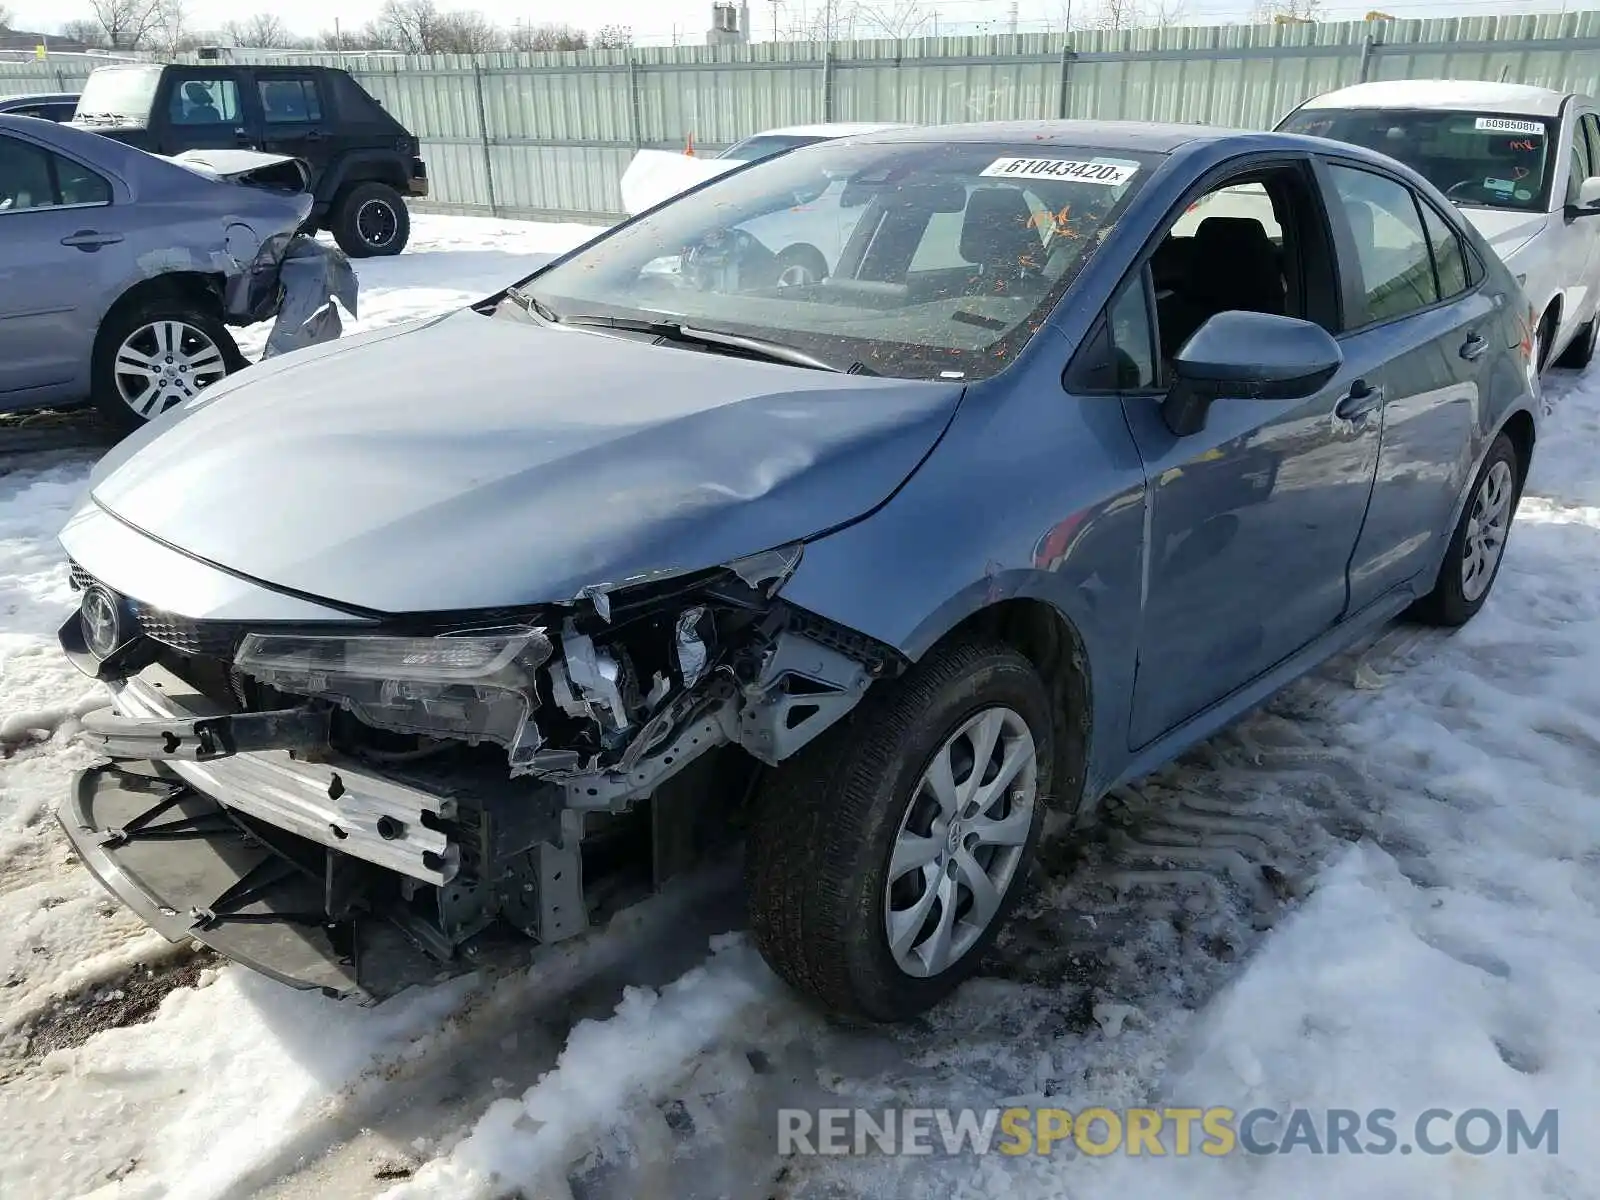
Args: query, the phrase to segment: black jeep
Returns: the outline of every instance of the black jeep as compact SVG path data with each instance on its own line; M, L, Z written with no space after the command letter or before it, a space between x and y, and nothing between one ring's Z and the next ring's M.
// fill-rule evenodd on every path
M331 231L340 247L353 258L399 254L409 237L409 216L404 197L427 196L428 180L418 141L344 70L307 66L271 66L216 63L196 66L121 65L96 68L84 86L72 124L154 153L173 155L189 150L246 148L301 157L310 164L315 202L309 225Z

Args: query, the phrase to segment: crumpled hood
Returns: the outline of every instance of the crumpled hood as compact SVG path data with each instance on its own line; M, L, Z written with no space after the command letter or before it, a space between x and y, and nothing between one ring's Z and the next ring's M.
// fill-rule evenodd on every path
M1544 230L1550 215L1543 213L1533 213L1481 208L1462 208L1461 212L1488 242L1490 246L1503 261L1508 261L1511 256Z
M571 599L586 585L613 583L650 571L707 567L810 535L860 516L888 498L933 447L960 402L962 385L888 380L787 367L574 330L550 329L464 310L444 318L357 337L251 368L112 452L91 480L94 501L124 521L196 557L274 586L381 613L441 611Z

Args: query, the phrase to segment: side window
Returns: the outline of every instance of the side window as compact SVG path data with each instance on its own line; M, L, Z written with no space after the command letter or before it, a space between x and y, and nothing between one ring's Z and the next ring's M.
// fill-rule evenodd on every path
M1157 386L1159 368L1154 351L1155 339L1145 292L1146 269L1141 269L1119 291L1078 351L1069 367L1065 382L1069 391L1080 393L1102 393L1146 390Z
M1153 332L1143 284L1144 274L1142 270L1114 299L1108 310L1111 355L1115 377L1115 387L1119 390L1146 390L1158 385L1158 364L1155 354Z
M50 155L41 148L14 138L0 136L0 214L38 208L52 207L56 204L55 191L50 165Z
M960 246L964 222L964 213L935 212L931 215L908 268L910 273L976 267L961 254Z
M1600 167L1600 117L1593 113L1586 113L1581 119L1581 126L1588 146L1591 171L1595 171L1596 167Z
M61 205L109 205L112 199L111 186L107 180L92 170L74 161L54 155Z
M1431 205L1424 203L1420 206L1423 214L1429 242L1432 250L1440 295L1441 299L1449 299L1467 290L1469 286L1469 276L1464 249L1460 237Z
M1570 150L1570 168L1565 200L1569 204L1577 203L1580 185L1594 173L1591 152L1583 126L1581 122L1574 125Z
M1394 180L1361 169L1332 165L1329 169L1338 202L1348 219L1356 250L1366 304L1365 320L1350 320L1350 327L1392 319L1431 305L1438 299L1428 241L1411 190Z
M170 103L170 118L173 124L192 126L237 123L240 118L239 97L236 83L231 79L188 79L181 82L173 92Z
M271 78L259 80L258 88L265 121L270 124L320 122L322 118L320 99L315 80L308 78Z

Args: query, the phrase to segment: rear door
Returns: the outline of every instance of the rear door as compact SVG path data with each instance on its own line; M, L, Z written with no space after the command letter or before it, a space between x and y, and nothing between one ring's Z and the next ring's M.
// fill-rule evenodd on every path
M1346 329L1340 340L1346 360L1374 390L1364 419L1381 425L1382 441L1372 501L1350 564L1350 611L1356 612L1407 582L1424 592L1432 583L1421 575L1435 561L1471 465L1470 449L1483 389L1482 371L1496 356L1489 342L1504 325L1497 300L1482 289L1482 272L1444 211L1402 181L1363 162L1327 160L1320 172L1344 265Z
M118 258L123 235L117 227L113 182L95 170L22 137L0 134L0 404L49 399L85 376L94 331L94 319L87 306L102 296L107 262Z
M258 69L254 71L255 106L260 110L262 147L265 151L301 157L312 164L312 191L329 156L332 114L330 100L324 93L318 76L312 72L287 69Z

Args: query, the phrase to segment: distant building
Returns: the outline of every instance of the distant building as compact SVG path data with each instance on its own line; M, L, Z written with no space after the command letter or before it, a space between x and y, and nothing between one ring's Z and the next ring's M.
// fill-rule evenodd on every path
M711 28L707 31L706 42L707 46L738 45L748 44L750 38L750 20L747 0L741 0L737 6L729 0L716 0L712 7L713 20Z
M0 33L0 50L13 51L33 51L42 43L48 50L66 52L83 52L90 48L81 41L40 33L9 29L2 29Z

